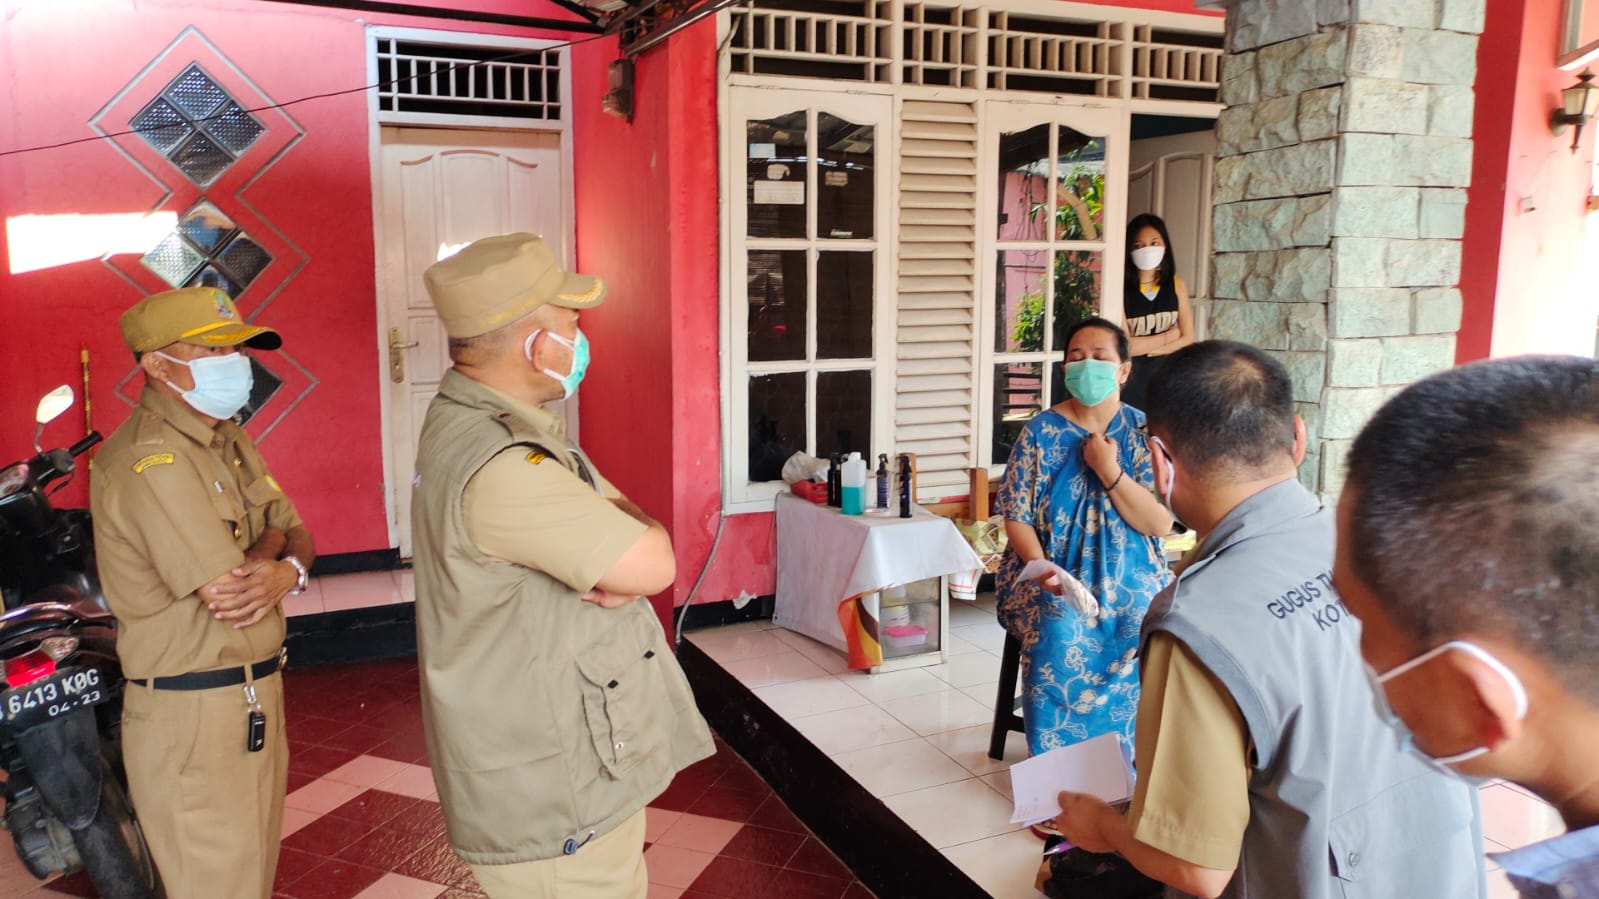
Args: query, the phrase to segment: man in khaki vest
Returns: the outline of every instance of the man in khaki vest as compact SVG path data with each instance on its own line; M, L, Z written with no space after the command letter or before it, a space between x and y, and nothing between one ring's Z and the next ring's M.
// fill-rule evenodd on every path
M427 270L424 280L448 336L452 361L427 414L420 441L412 515L419 655L428 748L451 843L493 899L642 899L648 892L642 853L645 805L667 787L678 770L714 752L711 737L649 604L638 600L673 584L676 563L666 530L613 488L565 435L562 420L541 406L571 395L587 368L588 344L578 327L579 311L600 304L605 286L595 278L565 273L544 240L524 233L481 239Z
M106 442L95 459L90 492L98 566L108 604L118 619L118 654L128 681L122 723L123 751L133 805L170 899L264 899L270 895L279 848L288 756L284 732L281 676L285 622L280 602L286 594L303 590L314 552L310 535L248 436L231 420L251 394L251 367L239 347L274 350L283 342L274 330L244 323L226 293L210 288L188 288L151 295L124 312L120 331L146 377L139 405Z

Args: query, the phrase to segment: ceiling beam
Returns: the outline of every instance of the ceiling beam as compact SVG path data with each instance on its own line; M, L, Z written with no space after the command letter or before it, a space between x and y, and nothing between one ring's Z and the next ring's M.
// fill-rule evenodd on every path
M441 8L432 8L418 4L380 0L264 0L268 2L331 8L357 12L388 15L399 15L587 34L602 34L604 30L597 22L596 15L572 0L550 0L560 6L585 17L583 22L532 16L522 16Z

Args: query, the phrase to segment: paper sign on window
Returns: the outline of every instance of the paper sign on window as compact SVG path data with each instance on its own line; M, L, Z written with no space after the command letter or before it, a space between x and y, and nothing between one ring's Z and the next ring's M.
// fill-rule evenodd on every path
M788 182L770 181L755 181L753 188L753 203L765 205L805 205L805 183L801 181Z
M768 143L753 143L749 144L749 159L770 159L776 156L776 143L766 142Z
M848 182L848 173L844 171L829 171L824 173L824 186L834 188L847 186Z

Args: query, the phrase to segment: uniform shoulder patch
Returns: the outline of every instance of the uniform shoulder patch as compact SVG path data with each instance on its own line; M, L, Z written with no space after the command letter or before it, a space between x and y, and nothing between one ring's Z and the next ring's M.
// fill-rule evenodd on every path
M148 469L155 466L170 464L174 464L175 460L174 454L169 452L146 455L134 463L132 467L135 472L141 474Z
M534 450L527 453L525 460L530 464L536 465L545 461L548 457L545 452L538 450Z
M267 484L274 490L278 492L282 492L281 486L279 484L272 475L266 475L264 479Z

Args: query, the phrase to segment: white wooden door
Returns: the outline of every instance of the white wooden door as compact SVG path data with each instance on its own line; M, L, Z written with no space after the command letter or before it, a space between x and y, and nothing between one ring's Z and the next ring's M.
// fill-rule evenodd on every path
M1167 223L1177 261L1177 272L1188 286L1195 314L1197 335L1202 339L1208 335L1207 318L1210 283L1211 229L1212 207L1211 198L1216 146L1214 131L1197 131L1132 142L1128 218L1147 212L1161 217Z
M486 236L523 231L543 235L571 265L570 191L563 175L563 138L560 132L503 132L383 127L379 177L381 188L378 235L380 348L386 391L390 518L401 557L411 556L410 506L417 441L426 410L449 363L446 336L422 283L424 268L469 242Z

